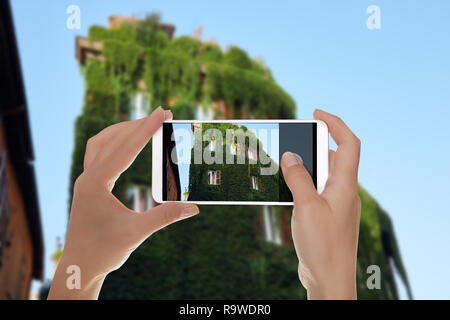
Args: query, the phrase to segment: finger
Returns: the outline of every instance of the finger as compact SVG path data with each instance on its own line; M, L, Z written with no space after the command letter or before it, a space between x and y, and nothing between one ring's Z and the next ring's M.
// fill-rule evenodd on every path
M144 213L140 213L133 215L135 226L138 232L145 236L147 236L175 222L191 217L199 213L199 209L197 205L177 202L169 202L158 206Z
M335 151L330 149L329 152L329 177L333 171L335 159Z
M104 129L99 133L89 139L87 142L84 160L84 170L86 170L96 157L100 151L110 140L114 138L117 133L126 128L135 128L143 119L138 120L121 122L110 126Z
M314 186L311 176L305 168L302 163L296 155L290 152L284 153L281 161L281 165L285 181L292 193L294 198L295 205L301 205L317 198L318 196L317 192Z
M165 112L160 106L149 116L145 118L143 122L133 131L129 135L109 156L96 163L96 168L98 171L99 178L109 185L116 179L128 168L153 135L161 126L165 118Z
M324 121L328 126L330 134L338 146L334 159L334 173L338 176L355 181L357 180L358 169L360 153L360 141L340 118L336 116L321 110L315 110L314 115L315 119Z
M108 142L100 153L98 161L102 161L107 158L111 157L111 155L115 153L117 149L122 143L129 138L131 134L135 131L141 123L147 119L145 118L134 121L139 121L135 125L126 127L117 134L112 138ZM171 120L173 116L170 110L164 112L165 120Z

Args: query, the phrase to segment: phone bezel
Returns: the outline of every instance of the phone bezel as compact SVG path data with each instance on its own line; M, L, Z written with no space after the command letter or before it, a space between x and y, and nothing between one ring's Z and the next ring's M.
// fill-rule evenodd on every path
M328 176L328 163L329 137L328 128L325 122L318 120L295 120L297 119L287 120L281 120L175 120L165 121L165 123L317 123L317 146L316 150L317 172L317 190L319 194L323 192ZM162 201L163 176L162 157L163 142L162 125L154 135L152 139L152 195L156 203L174 202L172 201ZM214 205L293 205L293 202L276 202L254 201L177 201L175 202L192 203Z

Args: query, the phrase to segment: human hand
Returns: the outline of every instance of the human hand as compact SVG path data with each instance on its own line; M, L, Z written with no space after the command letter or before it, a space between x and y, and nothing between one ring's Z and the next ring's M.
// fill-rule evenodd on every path
M192 204L172 203L166 203L143 213L135 212L125 207L111 192L117 179L131 164L165 120L170 120L172 116L171 112L158 108L149 116L143 119L118 123L105 129L88 141L84 161L84 171L77 179L74 186L73 200L65 246L60 262L56 271L49 295L49 299L96 299L100 291L103 281L107 274L119 268L139 245L153 233L174 222L194 215L199 212L198 207ZM79 267L81 272L81 288L77 290L69 290L66 285L67 274L65 269L73 264Z
M307 291L309 299L356 299L356 264L361 204L358 192L358 169L360 153L360 141L351 131L340 118L320 110L315 110L314 115L315 119L324 121L328 126L331 135L338 146L337 152L329 150L329 175L324 191L319 195L308 172L294 154L288 152L283 155L281 165L285 180L293 195L294 201L294 207L291 222L292 234L295 248L299 261L298 272L300 280Z

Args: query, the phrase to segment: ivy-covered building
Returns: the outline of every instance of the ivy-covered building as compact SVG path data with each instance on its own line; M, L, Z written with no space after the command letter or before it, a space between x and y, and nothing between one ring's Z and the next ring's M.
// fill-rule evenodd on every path
M196 146L202 154L203 150L211 153L215 159L217 155L220 160L210 164L203 161L197 164L192 161L189 167L189 186L187 200L192 201L279 201L279 171L278 165L264 150L264 146L254 133L245 126L231 123L194 123L192 127L195 142L191 152L191 159L195 158L194 154ZM273 166L275 174L263 175L261 168ZM236 133L227 140L227 131ZM214 136L216 132L220 134L220 140ZM212 132L210 137L204 137L208 132ZM261 162L261 157L267 160Z
M262 62L251 59L241 48L232 47L224 52L217 44L186 36L174 37L174 26L161 23L155 15L141 21L134 18L110 17L109 27L91 26L88 37L77 37L76 55L85 79L85 93L82 111L75 124L75 141L71 174L71 186L81 172L86 141L105 127L120 121L142 117L160 105L171 108L175 119L286 119L295 117L296 109L294 101L275 81L269 69ZM236 206L201 206L199 215L194 218L178 222L153 235L136 250L122 268L107 277L100 296L104 299L122 298L127 299L288 299L305 298L305 291L300 285L297 274L297 259L290 235L290 207ZM360 298L395 299L398 295L394 269L410 295L406 272L401 259L390 218L367 192L361 188L362 211L358 255L358 294ZM126 205L138 211L146 210L155 205L151 196L151 145L147 145L129 170L120 177L113 191ZM374 264L381 266L381 290L367 290L367 267ZM193 185L189 196L189 200L196 192ZM224 179L223 173L218 177L215 173L215 179Z

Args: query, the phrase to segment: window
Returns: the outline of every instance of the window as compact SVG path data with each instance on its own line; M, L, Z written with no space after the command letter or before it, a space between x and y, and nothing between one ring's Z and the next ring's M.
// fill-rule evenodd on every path
M230 152L232 155L236 155L236 144L234 143L233 142L230 146Z
M248 158L254 160L258 160L257 155L257 151L254 149L248 149Z
M144 212L154 207L153 199L151 193L151 188L147 186L141 185L132 185L128 190L129 197L131 200L132 210L139 212Z
M221 173L221 171L219 170L209 170L208 173L208 181L210 185L220 185Z
M198 106L196 112L196 119L199 120L212 120L213 118L213 112L211 108L203 108L202 106Z
M273 211L273 207L269 206L264 206L263 213L264 234L265 236L266 241L276 244L280 245L281 243L281 239L275 221L275 216Z
M252 189L257 190L261 190L261 184L260 179L255 176L251 176L252 188Z
M149 95L147 92L139 92L132 98L131 105L130 119L135 120L143 118L147 116L150 110L150 106Z
M211 139L209 146L209 151L215 151L216 145L216 141L214 135Z

